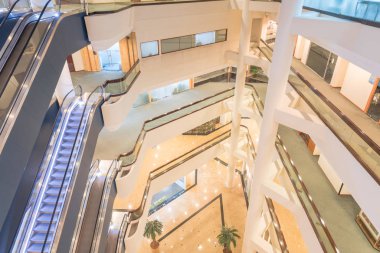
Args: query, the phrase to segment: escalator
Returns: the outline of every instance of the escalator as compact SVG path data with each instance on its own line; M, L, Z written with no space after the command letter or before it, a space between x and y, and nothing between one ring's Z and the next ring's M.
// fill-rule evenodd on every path
M98 134L103 125L100 107L104 101L102 91L98 88L89 95L81 93L77 96L71 96L74 92L70 93L63 102L60 112L61 117L56 124L56 129L49 144L30 198L12 248L12 252L67 252L71 241L71 236L75 228L76 220L85 183L89 173L88 169L92 159L94 148Z
M54 93L58 81L65 63L67 56L79 50L89 44L84 21L84 13L78 10L67 13L58 13L50 10L45 13L43 11L36 13L26 13L20 17L12 29L10 37L4 44L0 53L0 165L2 176L0 180L0 198L2 202L2 208L0 208L0 252L9 252L10 240L14 237L11 230L18 225L22 215L22 211L26 207L29 193L33 180L25 180L26 168L41 128L44 117ZM13 224L5 224L9 217L16 217L12 219ZM33 179L37 177L36 173L28 177ZM21 199L26 202L20 203L16 198ZM84 109L79 106L76 110ZM68 135L65 140L71 139Z
M13 39L13 36L9 38L11 34L15 30L25 17L28 17L30 13L31 15L31 10L29 2L26 2L22 0L16 0L12 5L6 13L0 14L0 49L2 48L5 43L8 39L10 40Z

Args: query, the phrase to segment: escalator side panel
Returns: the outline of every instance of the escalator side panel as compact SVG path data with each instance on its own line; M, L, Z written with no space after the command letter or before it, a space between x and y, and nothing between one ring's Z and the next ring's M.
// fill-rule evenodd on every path
M100 131L104 125L101 112L101 108L102 107L98 106L93 119L90 123L87 142L82 156L81 158L77 176L72 191L71 198L68 204L67 209L65 220L60 220L63 224L62 232L61 232L57 249L56 253L65 253L70 252L70 249L73 235L75 230L78 217L86 184L89 174L97 140Z
M25 210L29 195L33 187L34 181L37 175L39 167L44 157L45 151L49 143L50 137L54 129L55 118L59 112L59 106L56 100L49 108L45 116L41 129L24 173L20 184L24 187L19 187L14 198L9 212L6 218L6 220L0 233L0 252L9 252L19 224L22 218L22 212L18 212L18 210Z
M80 232L80 235L78 239L78 246L76 250L77 253L84 252L91 252L91 247L93 239L93 236L95 232L97 220L99 212L100 202L101 204L102 194L106 180L106 176L97 176L94 181L91 187L88 200L86 207Z
M0 209L0 227L2 227L21 179L41 127L45 113L48 107L65 62L67 56L89 44L84 21L84 13L79 13L62 18L60 23L55 26L56 29L51 36L43 56L36 74L31 84L28 92L7 139L0 157L0 171L2 176L0 178L0 198L2 202ZM23 213L23 210L18 211Z
M116 197L117 192L116 189L116 184L113 182L112 190L111 190L106 209L106 213L104 219L103 225L101 238L99 244L99 248L98 252L106 252L106 247L108 247L107 245L109 228L111 223L112 216L112 212L114 201Z
M0 31L0 49L1 49L6 41L12 30L18 21L18 17L14 17L16 18L10 18L6 21L5 21L4 25ZM0 19L0 24L2 21L2 19Z

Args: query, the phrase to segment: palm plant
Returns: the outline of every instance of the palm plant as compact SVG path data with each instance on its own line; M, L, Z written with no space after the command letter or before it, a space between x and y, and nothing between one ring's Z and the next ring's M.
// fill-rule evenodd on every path
M144 236L145 237L152 240L151 245L150 243L151 248L155 249L159 247L159 242L157 241L156 240L157 235L161 235L163 230L163 225L160 221L156 220L152 220L154 221L148 221L145 227Z
M236 247L237 241L240 237L238 233L238 230L233 227L231 227L223 226L219 235L217 236L218 242L222 247L223 245L223 252L226 253L230 253L232 252L231 247L231 242L233 245L235 249Z

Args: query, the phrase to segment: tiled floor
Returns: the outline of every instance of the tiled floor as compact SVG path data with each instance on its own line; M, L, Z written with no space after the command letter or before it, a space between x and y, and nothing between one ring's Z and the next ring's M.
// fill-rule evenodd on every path
M93 91L96 87L105 83L105 81L120 78L124 76L124 73L120 71L99 71L95 72L87 71L79 71L75 72L70 72L72 80L75 85L81 85L83 88L85 92L89 92Z
M213 160L207 164L198 169L198 185L194 187L166 206L150 216L149 219L158 219L164 224L164 232L162 236L207 204L211 200L221 194L223 203L223 208L225 223L229 226L234 226L242 237L244 233L245 219L247 210L245 204L243 189L240 180L240 176L236 174L234 180L235 186L229 189L225 187L225 179L226 167ZM219 200L216 200L203 210L181 226L162 241L159 249L155 251L151 251L149 245L150 241L145 238L139 253L151 252L159 252L164 253L173 252L222 252L222 248L217 245L216 237L221 228L221 212ZM233 252L241 252L242 240L238 240L237 247Z
M284 236L287 247L290 253L307 253L308 251L305 243L303 239L294 216L292 213L281 205L274 201L273 202L276 214L278 218L281 228L281 230Z

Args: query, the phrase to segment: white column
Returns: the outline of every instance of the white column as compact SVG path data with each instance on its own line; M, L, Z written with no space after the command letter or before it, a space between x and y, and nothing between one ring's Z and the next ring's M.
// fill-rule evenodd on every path
M65 62L65 64L63 68L59 79L56 87L55 94L60 105L61 103L62 105L63 100L67 93L71 91L73 88L73 84L67 62Z
M274 155L275 149L274 145L278 128L278 124L275 120L275 110L280 106L282 98L284 97L295 43L296 35L291 34L291 25L293 17L300 14L302 10L302 0L289 0L282 1L279 18L279 28L277 33L272 62L269 74L269 80L264 111L264 116L261 127L254 172L253 173L253 180L249 202L249 208L247 216L244 238L243 252L256 252L257 249L252 249L251 239L258 233L256 225L259 221L265 196L261 191L261 184L269 179L268 170L272 162Z
M250 35L252 22L250 17L249 6L249 0L243 0L241 25L240 32L239 57L237 65L236 82L235 84L234 99L232 114L231 144L230 157L229 162L229 166L227 176L226 187L233 187L233 182L235 166L235 160L234 153L237 148L240 129L240 123L241 119L240 112L241 103L243 98L245 84L246 72L246 66L244 62L244 57L248 54L250 41Z
M265 16L262 18L261 29L261 39L265 41L266 41L267 37L267 31L269 20L267 16Z

